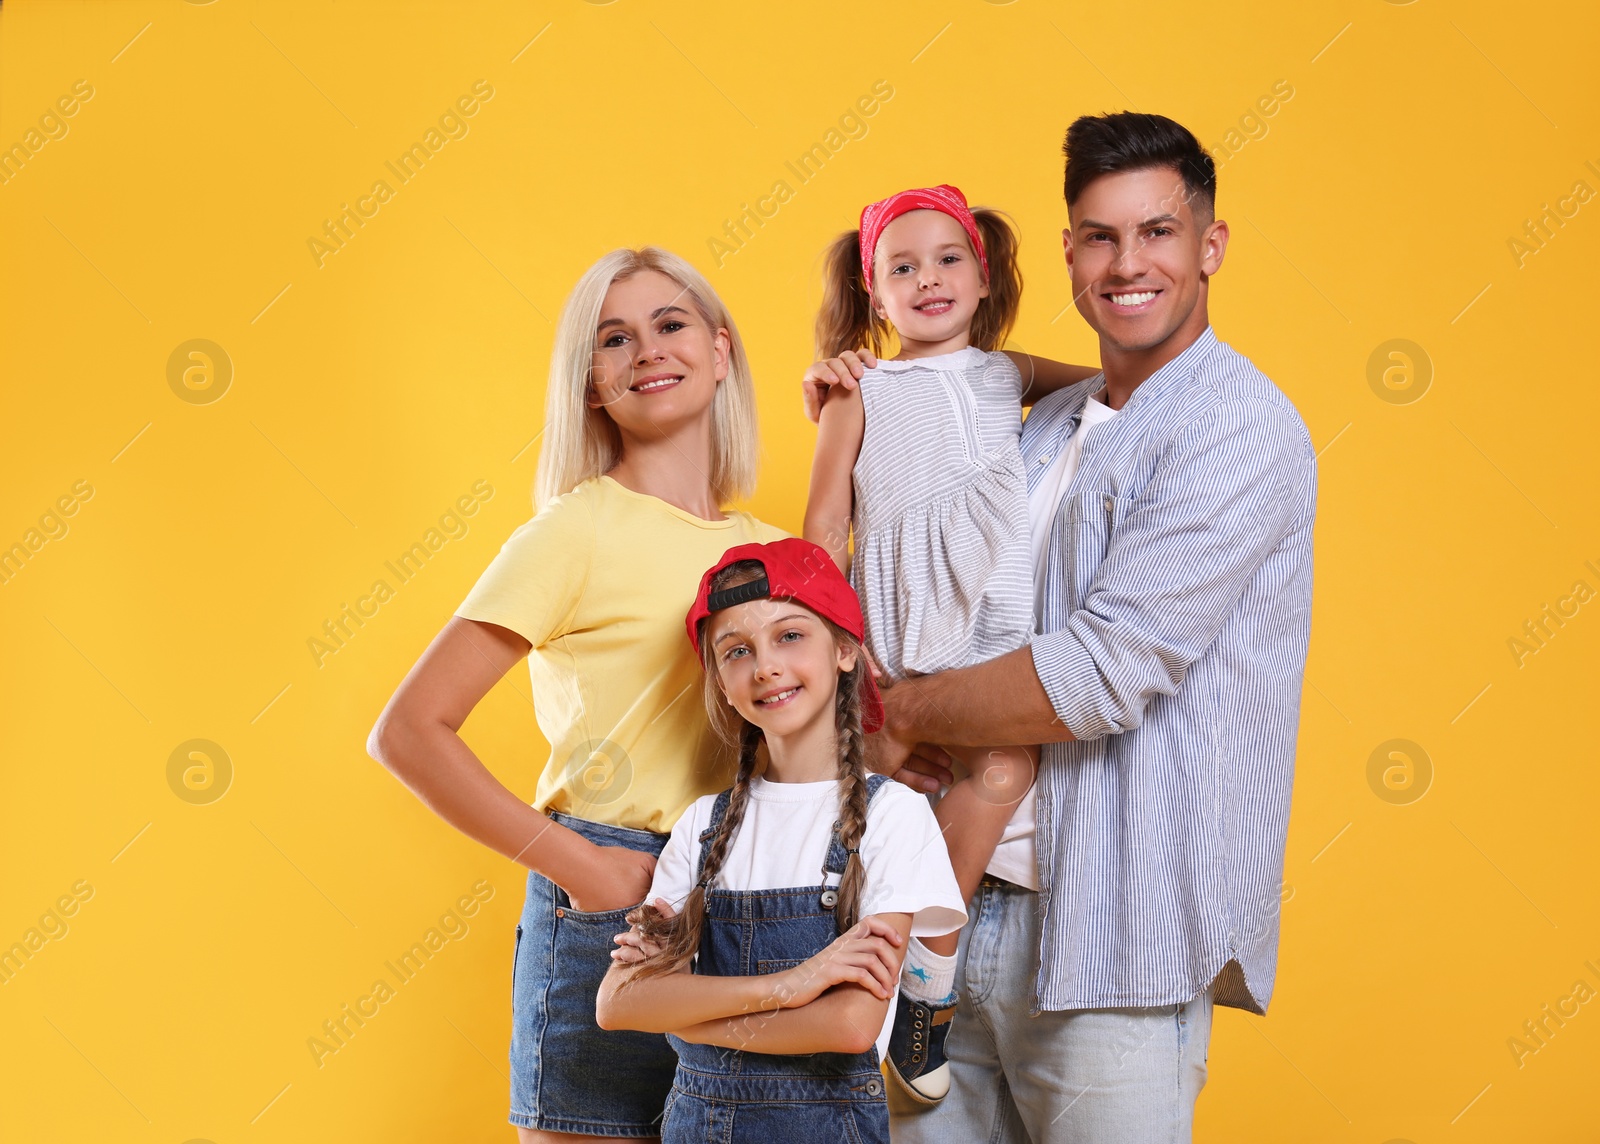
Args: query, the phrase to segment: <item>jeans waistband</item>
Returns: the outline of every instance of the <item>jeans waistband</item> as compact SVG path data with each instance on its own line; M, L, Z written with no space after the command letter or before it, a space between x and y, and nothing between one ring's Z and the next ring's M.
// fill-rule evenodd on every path
M985 873L980 880L980 887L1028 893L1037 893L1037 891L991 874Z
M596 844L610 846L620 846L659 855L670 835L596 822L552 810L547 816L553 821L578 833Z
M721 1102L741 1102L754 1104L836 1102L881 1103L886 1099L882 1075L877 1069L839 1075L810 1075L798 1072L783 1074L736 1074L703 1072L686 1066L680 1061L674 1080L674 1086L688 1095Z

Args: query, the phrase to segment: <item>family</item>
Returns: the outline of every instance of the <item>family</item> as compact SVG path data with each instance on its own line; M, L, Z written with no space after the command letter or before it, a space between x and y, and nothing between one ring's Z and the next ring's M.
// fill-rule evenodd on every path
M1190 1141L1216 1004L1264 1013L1274 988L1281 883L1310 612L1316 467L1305 424L1282 391L1211 329L1207 300L1230 234L1216 212L1216 166L1188 129L1160 115L1127 112L1078 118L1066 132L1063 249L1076 309L1099 337L1098 369L1002 349L1019 311L1018 237L1008 219L942 184L873 201L828 251L816 357L801 386L818 434L802 538L726 507L751 493L757 468L756 394L737 326L703 275L657 247L606 254L572 288L556 332L533 518L516 530L386 705L368 750L447 822L530 870L512 966L511 1121L523 1142L603 1137L678 1141L1144 1142ZM538 726L553 749L530 806L493 777L458 734L475 705L526 656Z

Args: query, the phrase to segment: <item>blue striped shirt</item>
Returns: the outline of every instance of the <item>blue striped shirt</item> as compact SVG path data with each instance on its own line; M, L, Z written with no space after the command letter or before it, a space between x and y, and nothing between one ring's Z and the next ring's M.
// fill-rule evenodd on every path
M1044 745L1037 789L1037 843L1043 937L1033 1011L1180 1004L1216 983L1215 1002L1264 1013L1275 979L1283 864L1311 602L1316 463L1305 424L1283 392L1208 327L1192 346L1137 387L1116 417L1095 427L1082 444L1078 469L1057 507L1047 548L1042 628L1032 644L1033 663L1056 712L1078 741ZM1025 422L1021 447L1032 487L1077 426L1086 398L1104 385L1099 376L1042 399Z

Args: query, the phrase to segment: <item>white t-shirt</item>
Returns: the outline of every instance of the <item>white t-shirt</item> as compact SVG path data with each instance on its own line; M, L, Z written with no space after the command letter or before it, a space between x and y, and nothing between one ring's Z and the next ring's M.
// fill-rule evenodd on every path
M1055 457L1048 460L1050 465L1028 497L1035 594L1035 630L1039 632L1043 613L1046 554L1050 534L1062 497L1077 471L1083 440L1093 427L1111 419L1118 412L1091 396L1086 402L1078 428ZM1037 782L1018 805L987 868L989 873L1034 890L1039 888L1034 841Z
M859 852L867 873L860 914L910 913L912 936L934 936L960 929L967 916L940 828L925 797L900 783L888 781L872 800ZM823 868L839 806L838 782L776 783L753 777L745 816L712 889L760 890L823 885ZM679 909L697 881L701 833L709 826L715 795L697 799L676 823L657 863L648 901L660 897ZM886 1050L898 993L891 1000L877 1043L880 1061ZM839 876L829 874L825 883L837 886Z

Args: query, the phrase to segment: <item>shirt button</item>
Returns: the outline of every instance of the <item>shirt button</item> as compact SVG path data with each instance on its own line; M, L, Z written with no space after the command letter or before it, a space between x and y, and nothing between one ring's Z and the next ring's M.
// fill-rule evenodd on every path
M1110 496L1106 496L1104 499L1104 506L1107 512L1112 512L1114 509L1114 498Z
M1047 464L1051 458L1050 454L1045 454L1040 457L1038 462L1041 466Z

